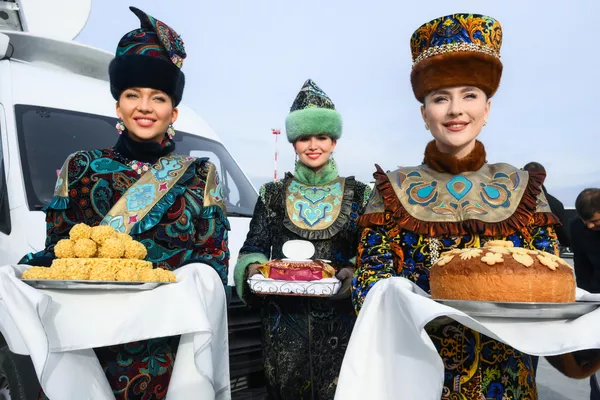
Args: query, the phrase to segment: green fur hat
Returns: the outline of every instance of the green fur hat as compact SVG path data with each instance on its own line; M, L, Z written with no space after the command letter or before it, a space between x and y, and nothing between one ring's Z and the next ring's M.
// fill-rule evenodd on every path
M342 119L340 114L336 111L333 103L326 93L321 90L310 78L304 84L297 96L286 119L286 130L288 141L292 143L301 137L320 135L325 135L330 137L335 140L339 139L342 134Z

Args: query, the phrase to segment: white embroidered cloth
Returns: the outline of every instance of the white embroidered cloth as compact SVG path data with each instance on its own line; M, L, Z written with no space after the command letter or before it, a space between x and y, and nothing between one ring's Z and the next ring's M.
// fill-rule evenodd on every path
M427 294L407 279L396 277L380 281L370 290L356 322L342 366L335 400L364 400L366 396L378 400L397 399L440 400L442 391L444 370L442 361L424 328L427 323L438 317L447 316L473 329L529 354L543 356L563 354L578 350L600 348L600 308L573 320L535 320L492 318L471 318L462 312L431 300ZM600 301L600 295L591 294L578 289L577 300Z
M181 335L173 372L167 396L168 400L207 399L230 399L227 312L224 289L218 274L208 265L196 263L187 265L175 271L178 282L161 286L149 291L111 290L37 290L20 281L21 273L29 267L22 265L7 265L0 268L0 328L12 352L20 354L30 354L39 380L47 396L52 400L115 399L95 354L92 348L125 343L158 337Z

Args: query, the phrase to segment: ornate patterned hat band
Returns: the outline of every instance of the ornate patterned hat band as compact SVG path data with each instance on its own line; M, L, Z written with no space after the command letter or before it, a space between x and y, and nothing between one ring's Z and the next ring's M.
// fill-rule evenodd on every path
M413 67L417 64L426 59L437 55L442 54L453 52L478 52L486 54L494 57L500 60L500 54L495 50L485 46L477 44L471 43L466 43L455 43L445 44L429 48L420 54L413 62Z

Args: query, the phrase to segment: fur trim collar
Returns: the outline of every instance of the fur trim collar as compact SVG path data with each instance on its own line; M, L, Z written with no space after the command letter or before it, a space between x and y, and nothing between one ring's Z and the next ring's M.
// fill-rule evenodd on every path
M435 140L428 143L425 151L425 155L423 163L435 170L439 172L444 172L456 175L470 171L478 171L486 162L486 153L484 145L480 141L476 141L475 146L472 152L463 158L459 159L452 155L440 152L435 144Z
M316 172L298 161L296 165L295 174L296 179L305 184L316 186L322 186L338 178L338 171L334 161L331 158L320 170Z

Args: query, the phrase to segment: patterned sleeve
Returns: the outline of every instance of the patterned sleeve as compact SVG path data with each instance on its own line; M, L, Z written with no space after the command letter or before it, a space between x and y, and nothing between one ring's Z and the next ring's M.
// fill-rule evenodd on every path
M205 183L203 203L201 214L196 230L196 238L191 254L183 265L190 262L200 262L205 263L213 267L219 275L224 285L227 285L229 258L230 254L228 246L228 233L230 226L226 215L226 211L222 193L222 187L214 164L206 161L201 164L198 168L198 172L201 178Z
M396 276L396 269L394 266L394 259L392 247L392 242L397 241L397 237L390 238L385 228L381 227L376 227L372 228L367 228L363 230L358 250L359 266L356 270L352 284L352 298L355 309L358 314L366 296L375 283L382 279Z
M270 259L271 253L271 245L272 241L271 232L269 225L269 211L265 203L266 189L264 184L260 190L260 197L258 198L250 224L246 239L240 251L238 259L235 268L234 277L237 293L242 300L247 301L246 274L247 267L251 264L256 263L265 263Z
M270 256L271 250L271 233L269 228L268 215L268 210L261 197L257 201L246 239L242 248L240 251L240 256L256 253L262 254L267 260Z
M343 238L339 251L335 257L336 261L335 265L338 270L345 267L356 269L357 261L356 255L360 240L361 233L361 229L356 222L359 217L363 215L367 204L371 194L371 190L369 186L357 181L357 188L355 192L355 196L352 203L349 223L346 229L342 232ZM348 254L348 256L342 256L342 254Z
M229 259L228 238L229 224L224 212L204 209L196 231L196 240L193 247L193 253L190 258L194 262L199 262L207 264L214 268L219 275L224 285L227 285Z
M543 190L538 194L537 203L537 208L530 222L521 232L524 241L523 246L531 249L543 251L559 256L559 242L555 227L560 225L560 221L552 214L552 210Z
M530 226L526 235L525 240L528 248L547 252L559 256L559 250L558 239L555 230L549 226L544 227Z
M61 240L69 237L69 232L74 225L85 220L83 213L80 207L76 207L70 199L71 195L71 188L80 178L80 172L82 165L86 163L85 156L81 153L75 153L67 158L59 174L53 199L44 209L46 216L46 234L45 249L39 252L28 254L21 259L19 263L38 266L45 266L49 267L55 257L54 252L54 248L57 242ZM74 171L80 171L75 174Z

